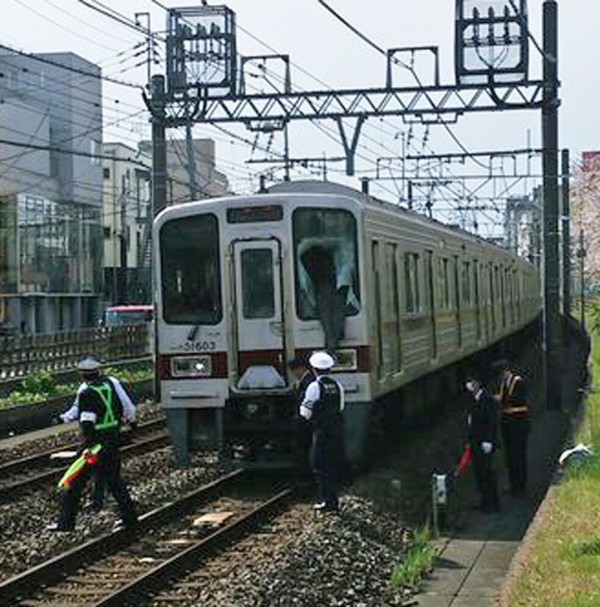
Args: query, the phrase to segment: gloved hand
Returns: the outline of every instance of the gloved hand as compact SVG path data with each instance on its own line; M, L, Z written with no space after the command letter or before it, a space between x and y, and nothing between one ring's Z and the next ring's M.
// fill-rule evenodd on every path
M81 455L83 458L87 460L90 457L91 453L90 449L89 448L85 448L82 452Z
M493 444L492 443L487 441L483 441L481 444L481 449L483 453L487 455L491 453L493 448Z

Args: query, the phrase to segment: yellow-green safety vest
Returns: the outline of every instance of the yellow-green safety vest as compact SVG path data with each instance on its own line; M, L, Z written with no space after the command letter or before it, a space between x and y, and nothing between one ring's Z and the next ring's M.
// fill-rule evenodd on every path
M112 385L105 383L99 386L88 385L88 388L96 392L101 399L105 406L105 414L102 420L95 424L95 429L99 431L110 430L119 426L119 421L116 416L113 405L113 394Z

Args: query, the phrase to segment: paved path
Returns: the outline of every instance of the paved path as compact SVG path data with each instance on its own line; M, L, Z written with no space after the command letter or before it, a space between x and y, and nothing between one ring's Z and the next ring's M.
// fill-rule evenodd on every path
M529 460L530 482L527 496L520 498L502 495L502 513L485 515L475 511L466 524L467 528L448 540L432 577L423 588L423 592L416 599L419 607L487 607L496 604L497 597L513 557L551 481L558 454L568 427L568 420L565 414L545 412L536 419L530 439L531 454ZM501 488L507 481L502 477Z
M486 607L498 604L496 600L512 559L549 485L568 425L567 416L560 413L546 412L536 418L530 439L530 457L529 464L530 482L527 496L518 498L502 495L502 512L488 516L474 511L467 523L467 528L448 540L432 577L425 585L415 604L421 607ZM505 486L506 480L502 474L501 487Z

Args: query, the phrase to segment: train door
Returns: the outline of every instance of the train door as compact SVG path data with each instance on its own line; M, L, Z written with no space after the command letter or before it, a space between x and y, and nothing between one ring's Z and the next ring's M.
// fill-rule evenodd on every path
M234 291L235 295L234 332L236 337L238 361L238 377L242 377L250 367L263 368L270 367L276 370L279 375L271 374L276 384L284 377L284 332L282 296L281 255L280 241L274 239L238 241L233 244L234 262ZM265 387L262 379L260 387ZM280 387L278 384L269 387Z
M430 320L431 356L432 359L436 359L438 350L437 345L437 338L435 312L436 314L435 303L434 276L433 257L433 251L429 250L425 252L425 281L427 293L427 302L428 312L430 316Z

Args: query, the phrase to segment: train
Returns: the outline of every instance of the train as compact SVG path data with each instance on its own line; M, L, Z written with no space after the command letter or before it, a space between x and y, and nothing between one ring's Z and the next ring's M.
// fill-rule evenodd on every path
M294 383L285 363L295 357L308 357L314 350L327 349L337 361L333 373L345 390L344 433L346 456L351 463L361 463L369 452L369 431L377 404L400 392L407 395L402 406L418 407L428 379L528 326L539 316L542 304L538 268L513 253L476 236L342 185L325 182L285 182L255 195L202 200L166 208L156 217L153 228L156 311L156 371L176 459L183 464L198 450L217 449L222 461L251 466L293 466L298 409Z

